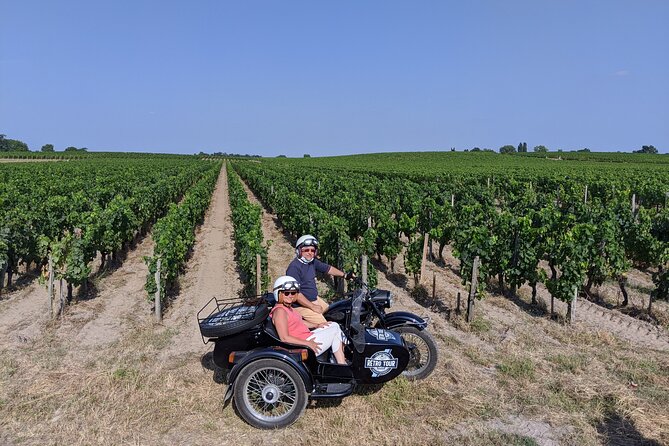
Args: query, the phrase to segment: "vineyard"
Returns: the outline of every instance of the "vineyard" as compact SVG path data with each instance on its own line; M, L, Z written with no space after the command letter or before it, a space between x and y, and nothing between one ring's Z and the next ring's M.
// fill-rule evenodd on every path
M571 160L557 167L547 159L523 158L513 169L494 167L512 158L495 155L475 155L477 163L467 162L467 154L413 155L412 161L390 162L391 155L356 156L343 160L336 159L283 161L263 164L238 162L234 165L267 206L280 217L285 227L295 233L318 233L324 240L322 255L335 264L354 269L360 253L387 258L392 266L396 257L404 252L406 273L419 282L424 236L428 236L438 245L437 255L442 261L444 248L450 246L460 263L459 272L464 284L470 282L473 258L481 258L479 290L481 295L494 279L501 293L511 292L526 283L532 287L532 302L536 304L536 286L542 282L553 297L570 304L579 293L594 300L593 289L608 281L617 282L624 297L622 307L628 306L626 274L633 266L652 271L654 288L649 296L646 316L652 317L652 301L669 298L669 211L666 206L669 189L669 166L640 163L621 166L613 161L616 157L594 161ZM405 172L398 172L397 165L408 166ZM351 257L341 257L342 247Z
M213 157L89 154L75 154L49 163L0 163L0 444L207 444L224 441L247 444L284 442L296 435L308 441L349 445L350 425L366 424L359 441L386 444L669 444L669 303L669 160L662 156L582 153L513 155L447 152L362 155L348 157L250 160ZM364 390L336 405L310 405L303 419L284 432L270 433L252 429L221 404L225 386L197 332L195 313L211 297L245 296L268 288L294 255L293 242L305 232L319 237L319 258L339 268L362 274L361 258L367 258L368 282L395 294L397 309L427 315L442 354L434 376L423 382L393 381L380 389ZM470 323L458 309L457 295L467 296L476 281L474 315ZM66 293L55 312L49 310L48 286L55 281ZM326 298L335 300L346 284L323 281L318 285ZM157 324L152 315L158 297L165 317ZM481 261L477 277L471 277L475 257Z

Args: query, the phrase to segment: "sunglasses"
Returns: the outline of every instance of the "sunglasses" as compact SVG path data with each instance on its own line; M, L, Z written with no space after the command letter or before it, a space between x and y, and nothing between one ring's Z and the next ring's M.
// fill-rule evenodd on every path
M316 252L316 249L314 248L302 248L301 251L304 252Z
M283 294L289 296L296 295L299 293L296 291L282 291Z

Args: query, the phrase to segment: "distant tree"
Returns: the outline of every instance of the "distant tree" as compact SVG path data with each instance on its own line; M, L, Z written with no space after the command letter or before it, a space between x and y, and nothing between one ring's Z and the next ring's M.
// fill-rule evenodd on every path
M17 140L9 140L10 144L10 151L29 151L29 148L27 144L21 141Z
M77 148L73 146L70 146L65 149L65 152L69 152L78 151L78 149Z
M523 143L519 143L517 150L520 153L526 153L527 151L527 143L525 142L521 142Z
M512 145L506 145L501 147L500 146L499 153L504 154L508 154L515 153L517 148Z
M46 144L42 146L41 151L42 152L54 152L54 148L53 144Z
M652 145L646 146L648 145L643 145L641 149L636 151L633 151L633 153L638 153L653 154L657 154L658 152L658 150Z
M487 148L482 149L483 152L493 153L495 153L495 151L491 149Z
M287 158L287 156L285 155L278 155L277 158Z
M7 151L11 152L18 151L29 151L29 148L27 144L21 141L17 140L9 139L5 138L5 135L0 135L0 151Z
M310 154L304 154L303 157L306 158L310 158L311 157Z
M473 152L479 152L482 150L478 147L475 147L470 150Z
M88 151L88 148L87 147L83 147L79 149L79 151L86 152Z
M453 152L457 151L456 150L455 147L451 147L450 151Z
M549 151L548 148L542 145L537 145L539 146L535 146L533 150L537 153L545 153Z
M577 150L577 152L586 153L592 152L589 150L591 149L585 148Z

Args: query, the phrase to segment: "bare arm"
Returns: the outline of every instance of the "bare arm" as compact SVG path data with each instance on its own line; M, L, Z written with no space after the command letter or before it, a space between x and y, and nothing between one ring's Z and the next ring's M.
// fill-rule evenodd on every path
M281 341L292 344L299 345L303 345L310 348L315 351L317 351L321 344L314 341L305 340L292 336L288 332L288 316L286 311L275 311L272 316L272 320Z
M345 277L345 273L342 271L332 266L331 265L327 273L328 274L335 277Z

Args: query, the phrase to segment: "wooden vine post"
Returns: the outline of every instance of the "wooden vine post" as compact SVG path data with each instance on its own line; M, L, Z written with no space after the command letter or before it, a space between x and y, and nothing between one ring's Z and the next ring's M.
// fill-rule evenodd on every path
M584 203L587 203L588 195L588 185L585 185L584 199Z
M368 282L368 257L366 253L363 253L361 257L361 278L363 282L363 283L367 284ZM372 219L370 215L367 220L368 229L372 227Z
M3 262L1 266L0 264L0 298L2 295L2 289L4 285L4 281L6 268L6 262Z
M260 296L262 292L262 269L261 256L260 254L256 254L256 296Z
M422 255L421 263L420 276L420 282L424 282L427 253L428 248L429 234L425 232L424 239Z
M53 303L54 299L54 279L53 260L51 255L49 255L48 262L48 294L50 313L51 318L55 317L54 316L54 307Z
M473 263L471 281L470 290L468 300L466 319L468 323L472 321L473 317L474 301L478 284L478 273L480 262L479 256L476 256Z
M155 277L156 287L156 291L154 299L155 303L155 317L157 323L162 323L162 312L161 289L161 260L159 257L157 260Z
M576 307L578 295L578 287L574 287L574 293L572 301L568 303L568 314L567 316L570 324L575 322L576 318Z
M432 242L428 243L428 253L430 261L434 261L434 259L432 243L430 243ZM429 213L429 227L432 228L432 210L430 210Z
M458 290L456 304L456 315L460 315L461 313L461 294Z
M64 314L65 300L65 296L63 290L63 278L59 279L59 307L57 313L61 318L62 318Z
M337 292L342 295L345 293L345 280L342 278L336 278L337 287ZM341 247L340 242L338 237L337 240L337 264L343 267L342 263Z
M368 255L363 253L361 256L361 278L363 282L363 283L367 284L368 282Z

